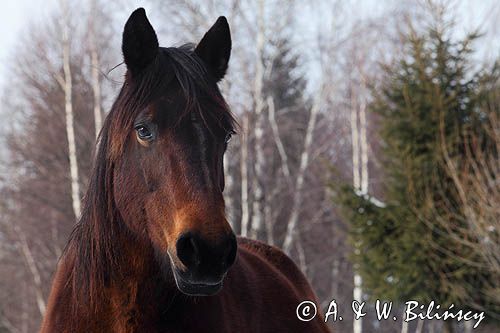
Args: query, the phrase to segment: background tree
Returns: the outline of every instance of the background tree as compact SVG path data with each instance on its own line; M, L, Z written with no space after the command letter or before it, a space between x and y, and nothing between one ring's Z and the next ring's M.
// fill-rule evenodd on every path
M445 230L452 240L452 250L463 247L476 254L451 261L468 268L470 257L479 258L476 269L491 277L498 271L498 161L497 98L498 83L494 84L493 75L476 76L470 68L465 69L465 81L478 78L469 91L481 91L473 99L459 98L468 107L474 105L481 116L474 127L464 126L460 141L448 133L450 117L445 119L444 143L450 158L435 159L447 182L431 182L444 193L466 193L455 201L457 205L443 205L441 200L425 201L408 195L404 204L413 209L408 215L423 222L405 231L394 210L400 206L394 201L382 208L387 196L384 188L392 176L383 157L385 142L379 135L382 116L375 114L373 91L380 93L375 101L388 100L383 93L390 87L380 63L394 64L394 59L410 59L413 51L397 32L408 17L415 23L414 30L420 31L428 19L437 16L457 17L461 25L448 28L455 36L465 24L480 21L486 38L481 52L470 54L470 67L481 68L497 53L500 6L495 1L455 2L463 14L438 6L448 0L425 1L413 0L383 2L314 0L309 2L274 0L226 0L110 1L88 0L81 3L67 0L69 15L69 67L71 74L76 156L81 194L86 186L100 115L104 117L123 79L124 66L109 70L121 63L120 38L124 22L134 9L144 5L158 33L161 45L166 46L198 41L219 15L226 15L231 27L233 47L228 75L220 84L226 99L241 126L228 148L224 163L226 182L225 196L228 218L237 234L255 235L260 239L284 248L307 275L318 294L323 309L333 297L345 308L353 300L353 289L365 301L369 289L354 286L355 268L350 256L357 248L347 241L351 215L355 221L362 215L347 208L343 218L332 204L330 182L353 184L359 195L353 195L352 189L344 193L363 214L388 221L384 229L375 228L363 215L365 236L381 247L379 261L391 255L400 259L399 269L411 276L414 268L403 264L404 255L420 249L413 239L415 234L442 239L441 248L448 244L441 233L427 235L421 225L436 225L433 230ZM62 43L62 15L60 1L55 1L50 16L33 21L21 35L18 46L12 49L3 91L0 156L0 307L3 311L1 320L11 333L37 331L56 261L74 224L65 120L65 97L60 78L64 78ZM364 332L401 331L401 321L378 322L369 312L362 325L346 310L343 321L332 324L338 332L351 332L355 322ZM453 281L443 280L443 289L469 290L480 287L458 277ZM401 245L404 253L381 252L399 250L385 233L395 227L409 242ZM492 282L484 280L484 297L498 295ZM423 121L414 131L434 137L442 131L428 130ZM402 328L407 330L432 329L413 324ZM417 264L427 264L420 258L408 257ZM448 224L451 215L456 222L456 229ZM410 91L422 101L424 93ZM454 60L446 63L446 67L454 67Z
M380 116L381 135L384 145L385 184L384 193L386 205L380 205L369 196L358 193L351 188L344 188L338 192L337 202L341 204L343 213L352 223L352 239L361 249L353 254L370 295L403 302L412 299L427 303L433 300L445 306L453 303L487 311L492 317L497 313L499 303L493 304L488 295L499 276L478 267L487 264L472 248L478 247L481 239L467 238L468 248L456 234L448 231L468 228L461 216L460 195L447 168L447 159L462 160L465 156L468 140L464 130L471 127L478 129L485 128L477 125L484 122L484 113L478 110L481 100L480 72L474 72L470 65L471 43L478 37L475 33L461 41L453 42L449 25L441 24L423 34L418 34L412 30L406 36L405 53L395 65L386 68L385 84L376 92L375 99L370 108ZM491 150L482 149L480 154L492 154ZM452 325L446 325L445 330L452 331Z
M77 13L87 8L68 3L60 12L54 12L52 20L42 23L32 23L34 27L25 34L23 43L35 45L36 52L18 47L11 68L11 91L4 98L4 103L13 111L9 116L10 127L6 129L9 134L2 138L8 154L3 166L11 170L1 187L1 207L0 234L3 238L0 260L2 269L0 280L4 313L10 331L29 332L37 331L50 287L52 275L59 257L75 222L75 209L72 183L78 180L78 187L85 188L90 170L95 143L94 96L89 49L86 42L88 27L67 23ZM68 115L73 118L74 149L75 157L72 161L77 163L78 179L70 170L70 155L68 149ZM110 30L102 29L96 35L103 46L110 42L106 35ZM109 51L99 51L104 66L112 67L109 61ZM107 16L101 12L94 20L101 20ZM103 96L107 96L107 91L102 91Z

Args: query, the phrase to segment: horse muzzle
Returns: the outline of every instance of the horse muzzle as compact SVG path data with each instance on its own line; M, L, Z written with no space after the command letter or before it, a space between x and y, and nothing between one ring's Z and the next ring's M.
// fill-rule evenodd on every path
M177 287L181 292L187 295L192 296L211 296L216 294L222 289L223 285L223 276L218 282L212 283L202 283L192 282L181 277L179 272L174 269L174 275Z
M203 238L199 233L188 232L181 235L176 242L176 253L177 257L184 267L180 268L172 262L173 268L173 272L177 287L182 292L187 295L206 296L214 295L222 289L224 278L227 272L234 262L237 254L237 244L235 234L231 233L215 241L209 241Z

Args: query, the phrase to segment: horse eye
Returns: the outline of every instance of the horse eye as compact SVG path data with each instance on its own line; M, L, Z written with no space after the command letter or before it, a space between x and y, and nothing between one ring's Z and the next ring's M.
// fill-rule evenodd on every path
M147 126L143 125L137 125L139 126L135 127L136 132L139 139L147 141L151 140L153 137L153 135L151 131Z
M227 145L230 141L232 137L233 133L234 132L229 132L230 133L227 133L225 138L225 142Z

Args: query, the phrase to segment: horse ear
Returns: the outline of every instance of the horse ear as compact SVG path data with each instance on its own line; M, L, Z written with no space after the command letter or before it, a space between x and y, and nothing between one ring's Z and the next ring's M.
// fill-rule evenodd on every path
M122 43L122 50L125 64L126 64L129 71L134 75L139 72L152 62L158 53L159 46L157 36L146 15L144 8L137 8L131 15L127 21L124 28Z
M195 52L204 62L208 69L217 81L221 80L224 76L228 67L231 50L231 39L229 26L225 17L221 16L217 20L204 36L197 46Z

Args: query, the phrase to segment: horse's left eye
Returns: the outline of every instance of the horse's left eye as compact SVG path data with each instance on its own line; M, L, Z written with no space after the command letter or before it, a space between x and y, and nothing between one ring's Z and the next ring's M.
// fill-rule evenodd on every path
M228 144L230 141L232 137L233 133L234 132L228 132L226 135L225 139L225 143Z
M151 131L147 126L143 125L140 125L135 128L137 135L139 139L147 141L152 139L153 137L153 135Z

